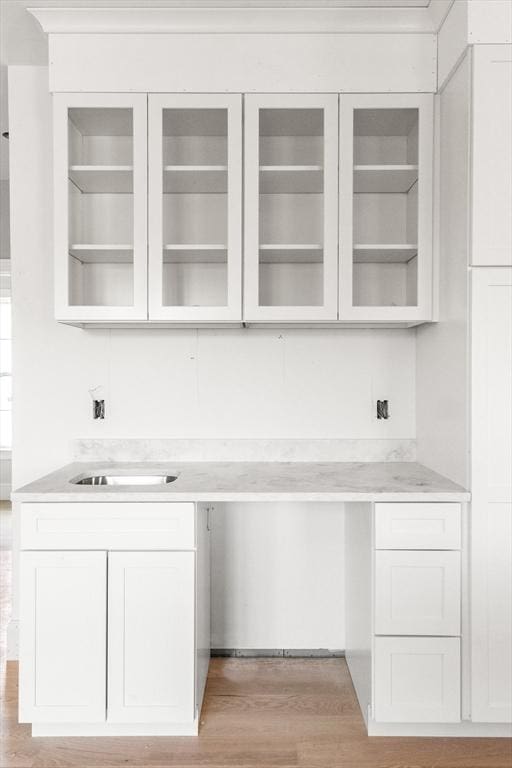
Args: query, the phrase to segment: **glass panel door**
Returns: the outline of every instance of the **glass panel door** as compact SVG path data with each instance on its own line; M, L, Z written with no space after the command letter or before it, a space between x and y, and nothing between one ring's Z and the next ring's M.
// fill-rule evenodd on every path
M106 95L58 95L56 99L56 140L55 151L56 173L56 199L55 222L59 274L57 302L57 319L97 320L110 319L146 319L146 132L145 128L146 108L145 97Z
M432 125L426 115L431 98L403 96L343 97L341 136L342 169L340 178L341 200L340 234L341 252L340 288L342 297L340 315L358 316L370 320L425 319L430 309L431 230Z
M246 143L245 147L246 197L245 220L246 229L245 320L286 320L337 319L337 228L336 224L337 166L337 96L283 95L246 95Z
M241 319L241 97L237 95L186 95L150 96L150 318L210 322Z

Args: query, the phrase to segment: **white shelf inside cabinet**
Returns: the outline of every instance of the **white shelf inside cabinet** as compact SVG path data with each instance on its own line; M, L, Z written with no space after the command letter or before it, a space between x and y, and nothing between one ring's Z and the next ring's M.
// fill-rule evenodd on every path
M126 263L133 262L133 246L128 244L71 244L68 250L70 255L84 263Z
M415 244L355 244L353 248L353 257L354 263L407 263L417 255L419 247Z
M354 193L407 193L418 179L418 165L392 165L382 164L375 165L359 164L354 166Z
M323 167L320 165L277 165L273 166L269 165L259 165L260 179L260 193L267 194L294 193L314 193L318 194L323 192Z
M262 244L259 248L259 263L321 263L323 260L323 246L318 244Z
M227 165L201 165L197 166L189 165L166 165L163 169L163 193L212 193L225 194L227 191Z
M227 263L227 246L224 244L166 244L163 248L163 259L164 263Z
M84 193L133 193L133 166L129 165L115 165L110 166L102 165L71 165L68 172L69 178L78 189Z

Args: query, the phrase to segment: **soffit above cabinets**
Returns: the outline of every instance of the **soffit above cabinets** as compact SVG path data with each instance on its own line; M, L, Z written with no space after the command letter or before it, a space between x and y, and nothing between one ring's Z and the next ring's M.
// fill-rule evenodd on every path
M452 4L451 0L327 0L314 4L309 0L281 0L274 2L267 0L253 0L246 2L223 0L197 0L191 3L153 2L151 7L140 7L140 3L128 2L113 7L109 4L84 7L51 7L39 5L37 1L29 9L46 33L204 33L318 33L428 33L437 32Z

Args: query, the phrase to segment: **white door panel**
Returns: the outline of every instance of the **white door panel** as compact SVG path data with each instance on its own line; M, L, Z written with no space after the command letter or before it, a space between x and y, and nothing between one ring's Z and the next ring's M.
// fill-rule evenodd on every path
M52 722L104 722L106 706L106 552L66 552L21 552L21 605L19 722L47 723Z
M195 653L194 614L195 554L191 552L114 552L109 555L109 573L108 722L181 722L194 720L194 663Z
M512 715L512 439L512 268L474 268L472 272L472 437L471 564L472 719L481 722L511 722Z

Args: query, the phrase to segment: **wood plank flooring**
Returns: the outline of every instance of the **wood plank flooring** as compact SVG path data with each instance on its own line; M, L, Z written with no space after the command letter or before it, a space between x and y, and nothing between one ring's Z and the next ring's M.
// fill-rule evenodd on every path
M512 739L467 739L367 738L346 665L343 659L212 659L199 737L119 738L31 738L30 726L17 723L17 662L5 662L5 629L9 613L10 577L10 551L2 551L0 580L1 640L1 690L2 694L0 768L227 768L512 768Z

